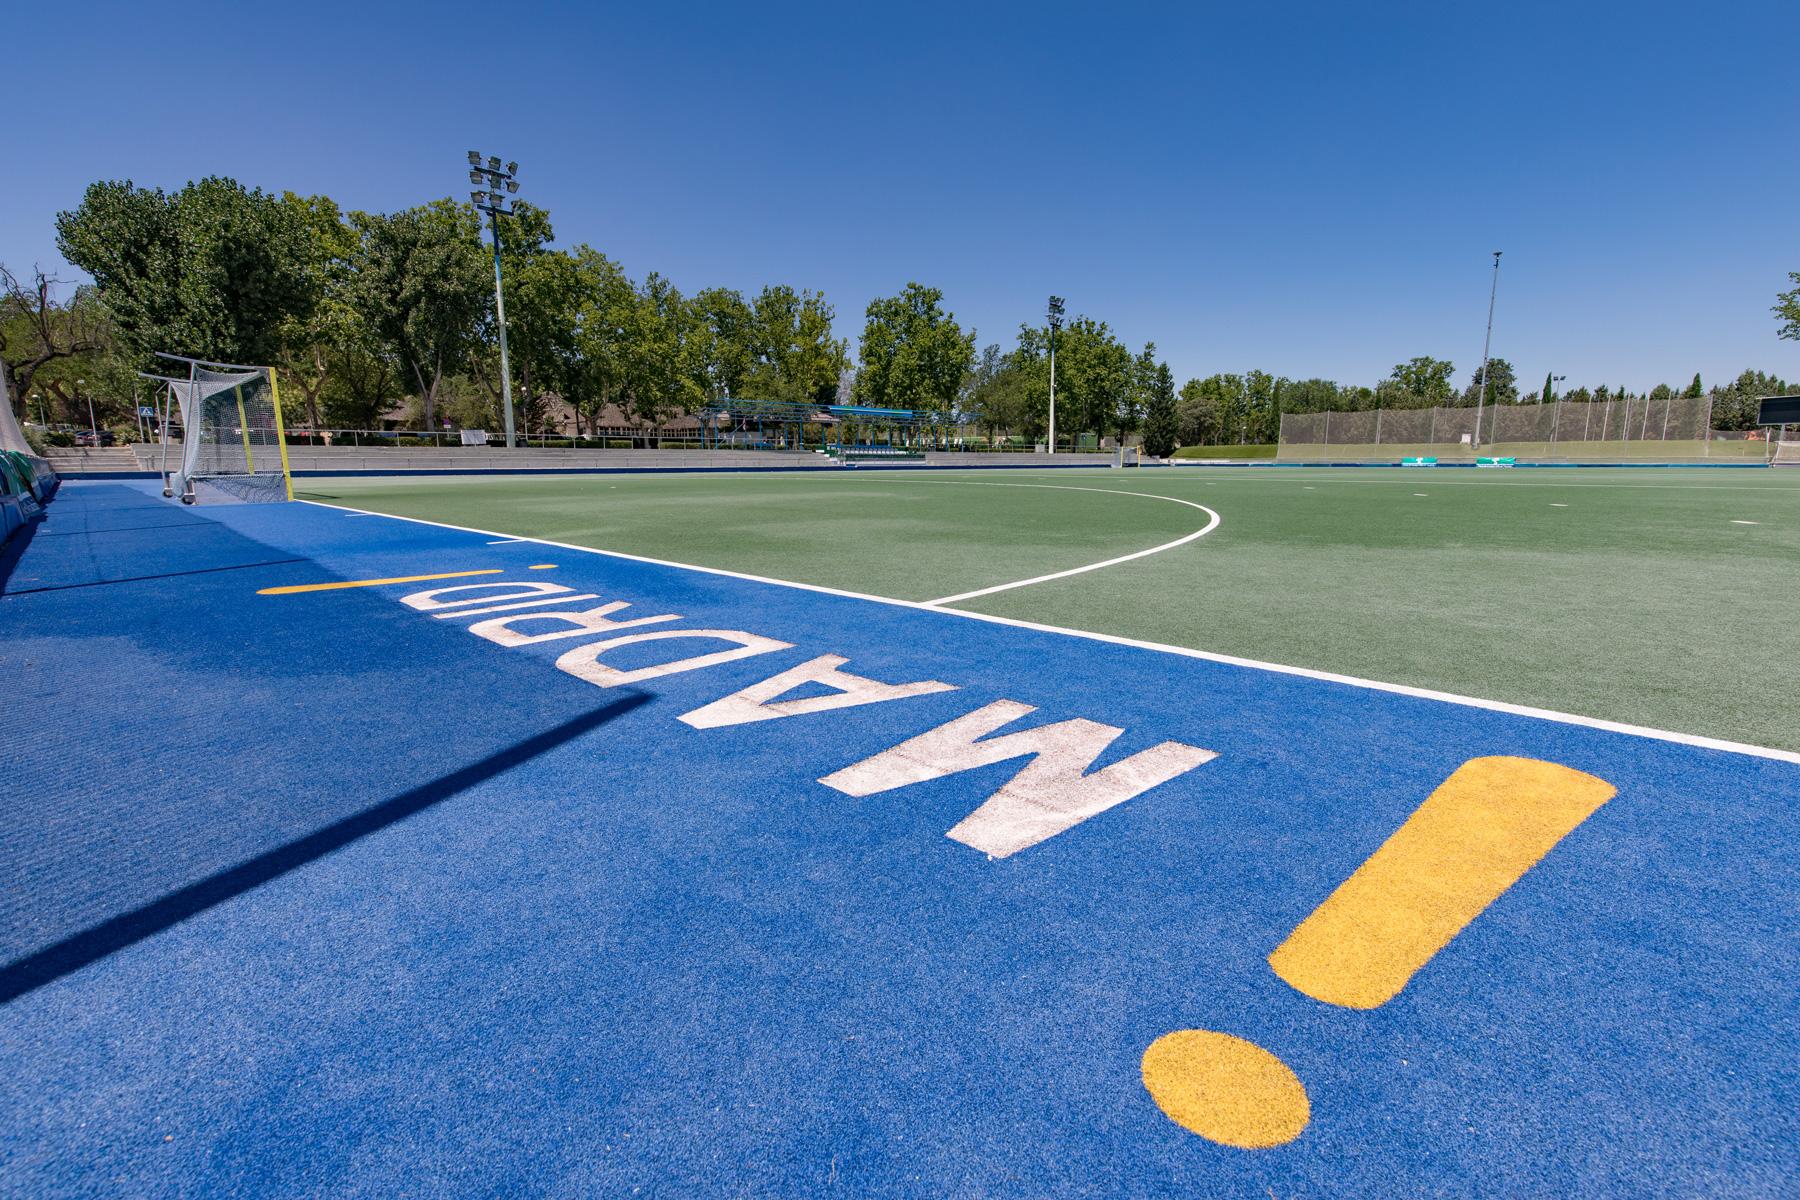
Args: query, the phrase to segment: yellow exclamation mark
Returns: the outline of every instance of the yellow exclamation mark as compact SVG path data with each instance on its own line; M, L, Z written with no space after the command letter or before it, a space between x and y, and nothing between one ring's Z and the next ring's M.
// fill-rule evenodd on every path
M1603 780L1555 763L1512 757L1488 757L1467 761L1431 794L1396 832L1296 928L1268 959L1283 981L1316 1000L1351 1008L1372 1009L1393 998L1430 959L1617 790ZM1205 1030L1180 1030L1156 1039L1142 1056L1143 1081L1156 1103L1178 1125L1216 1142L1249 1149L1282 1145L1300 1135L1311 1116L1306 1089L1297 1076L1274 1054L1238 1037Z

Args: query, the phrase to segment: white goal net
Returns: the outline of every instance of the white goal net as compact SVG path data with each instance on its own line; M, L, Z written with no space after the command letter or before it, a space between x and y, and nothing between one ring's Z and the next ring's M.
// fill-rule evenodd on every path
M248 367L184 360L189 364L189 378L169 382L172 397L180 413L180 461L174 470L165 472L165 495L178 495L185 504L206 501L270 502L292 499L275 372L269 367Z
M1800 426L1787 426L1773 430L1772 434L1778 441L1773 449L1772 460L1775 464L1788 465L1800 465Z

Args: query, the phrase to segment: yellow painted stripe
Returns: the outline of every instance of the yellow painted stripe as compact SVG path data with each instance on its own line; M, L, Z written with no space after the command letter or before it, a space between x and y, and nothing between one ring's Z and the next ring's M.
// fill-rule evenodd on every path
M495 568L410 576L275 587L258 590L258 595L284 595L446 579L502 573L502 569Z
M287 449L285 442L285 431L276 372L274 367L267 368L272 395L277 442L280 452L280 459L283 476L285 498L289 501L294 500L292 480Z
M1397 995L1417 971L1577 826L1613 796L1617 790L1604 780L1554 763L1515 757L1487 757L1469 760L1440 785L1412 816L1269 955L1270 966L1288 985L1321 1002L1361 1009L1375 1008Z

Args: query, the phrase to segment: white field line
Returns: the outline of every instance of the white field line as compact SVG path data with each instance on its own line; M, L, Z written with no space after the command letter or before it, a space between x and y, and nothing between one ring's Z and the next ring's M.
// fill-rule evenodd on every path
M1221 521L1219 514L1206 506L1176 497L1114 489L1051 484L970 480L902 479L889 482L962 486L1015 487L1092 492L1167 501L1197 509L1208 514L1209 520L1202 528L1169 542L1131 553L1078 567L926 601L928 606L940 606L1103 569L1173 549L1199 539L1218 527Z
M1066 636L1401 695L1736 754L1800 764L1798 752L1633 725L1580 715L1239 657L1120 636L1051 625L810 584L524 536L518 540L590 554L836 596L982 622ZM493 537L494 531L307 500L299 503Z

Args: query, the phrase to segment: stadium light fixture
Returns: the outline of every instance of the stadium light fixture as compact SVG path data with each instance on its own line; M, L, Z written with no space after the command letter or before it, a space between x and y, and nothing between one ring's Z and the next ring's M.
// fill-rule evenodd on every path
M515 414L503 293L501 245L498 230L498 216L511 214L506 206L508 194L517 194L517 162L507 162L503 170L499 156L489 156L484 167L479 151L469 151L470 181L483 186L482 190L469 192L473 208L488 215L493 246L496 314L501 359L503 412L506 442L508 449L516 447Z
M1495 301L1502 251L1496 250L1493 254L1493 274L1490 293L1490 301L1478 397L1477 414L1471 448L1479 452L1483 410L1488 386L1492 327Z
M1051 295L1048 300L1049 354L1049 425L1048 452L1052 454L1056 453L1055 358L1056 334L1063 325L1065 301L1062 297Z

